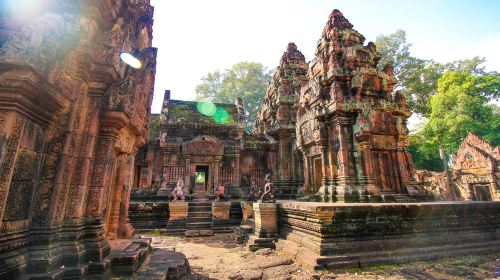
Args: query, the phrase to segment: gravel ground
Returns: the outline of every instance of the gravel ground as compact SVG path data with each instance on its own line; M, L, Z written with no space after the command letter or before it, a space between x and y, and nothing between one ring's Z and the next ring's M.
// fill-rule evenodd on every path
M249 251L246 246L241 246L234 243L230 234L223 234L206 237L190 238L166 236L155 234L144 234L143 236L152 237L153 254L160 249L174 250L185 254L189 261L192 273L191 279L230 279L234 280L253 279L343 279L347 280L362 279L494 279L494 271L500 267L500 253L493 255L470 256L442 259L426 262L417 262L401 265L390 265L361 269L337 271L315 271L291 260L279 252L269 249L262 249L254 253ZM140 270L145 270L149 264L147 260Z

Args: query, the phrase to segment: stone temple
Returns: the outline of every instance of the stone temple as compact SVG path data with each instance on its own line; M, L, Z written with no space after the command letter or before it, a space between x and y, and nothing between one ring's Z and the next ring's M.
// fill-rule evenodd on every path
M394 92L395 78L391 64L377 69L380 57L373 43L364 44L365 39L338 10L333 10L318 42L314 59L308 62L294 43L288 44L267 90L252 133L244 132L245 108L241 98L229 104L175 100L165 91L161 114L151 114L157 50L152 47L153 9L148 0L122 0L64 1L45 1L45 7L28 20L2 8L0 24L0 279L106 279L137 274L151 250L151 238L141 238L137 231L156 230L165 233L194 236L234 231L236 238L251 248L270 247L278 249L315 269L350 268L500 251L500 209L498 179L498 149L473 135L467 137L453 161L453 171L440 181L448 184L437 186L415 171L408 149L408 130L405 125L410 112L402 92ZM188 276L190 272L188 261L181 252L163 251L151 258L164 266L154 277L176 279Z

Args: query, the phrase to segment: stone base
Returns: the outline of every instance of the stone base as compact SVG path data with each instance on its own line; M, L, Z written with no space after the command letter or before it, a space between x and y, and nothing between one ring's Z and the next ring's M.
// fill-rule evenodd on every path
M253 203L253 207L255 220L255 235L260 238L273 238L277 237L277 207L275 203Z
M147 272L139 273L138 277L133 277L136 279L152 280L155 279L186 279L191 273L189 263L185 255L179 252L172 251L168 250L160 249L155 251L148 265Z
M272 238L260 238L254 235L253 235L249 237L248 244L247 242L250 251L254 252L260 249L266 248L275 249L276 249L276 239Z
M133 275L144 261L146 257L151 251L151 238L135 238L133 239L121 239L110 241L111 249L111 254L106 258L110 260L113 274L115 276L128 276Z
M286 240L280 240L277 247L298 260L318 269L352 268L405 262L471 254L481 254L500 251L500 202L394 203L343 203L339 204L323 203L286 202L278 204L281 228L279 236Z

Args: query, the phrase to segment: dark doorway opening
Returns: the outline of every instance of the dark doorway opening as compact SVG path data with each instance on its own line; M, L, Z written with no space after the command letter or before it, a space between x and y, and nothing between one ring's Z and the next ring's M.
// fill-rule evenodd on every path
M194 193L204 193L208 192L209 172L209 166L205 165L197 165L196 168L195 172L194 185Z
M473 194L473 200L478 201L491 201L491 197L489 189L489 186L485 184L475 184L471 186Z

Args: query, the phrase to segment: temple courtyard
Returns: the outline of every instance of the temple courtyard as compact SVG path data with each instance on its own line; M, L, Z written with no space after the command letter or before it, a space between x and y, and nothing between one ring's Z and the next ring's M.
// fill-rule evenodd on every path
M162 89L160 112L152 112L155 81L163 79L156 73L158 48L153 47L154 9L149 0L103 0L81 1L50 0L30 17L19 17L19 9L0 9L0 279L47 280L70 279L441 279L486 279L500 276L500 151L498 131L486 131L482 120L499 107L486 106L469 127L482 127L463 131L451 154L446 156L442 146L432 148L432 155L443 172L417 169L408 121L414 110L414 100L398 84L399 68L384 60L381 48L366 39L337 8L330 11L313 55L308 62L297 44L286 41L273 74L264 80L258 98L248 98L247 92L234 92L224 100L176 100L169 89ZM486 73L480 83L471 87L459 99L480 99L493 92L498 100L500 75ZM460 89L460 80L475 81L474 75L457 71L445 77L437 90ZM480 92L472 91L490 81L492 87ZM195 64L191 56L185 64Z
M290 256L271 249L261 249L255 252L250 251L246 246L239 245L235 242L232 234L219 234L208 237L181 237L161 234L157 232L141 233L145 237L151 237L153 250L151 255L140 269L138 275L127 279L164 279L165 270L162 266L152 260L164 250L178 251L185 253L193 273L185 279L303 279L337 279L342 280L369 279L389 279L393 280L406 279L493 279L495 268L497 271L500 264L500 253L477 256L467 256L452 258L444 258L426 262L416 262L400 265L383 265L365 269L347 269L334 271L324 270L317 271L298 262L294 262Z

